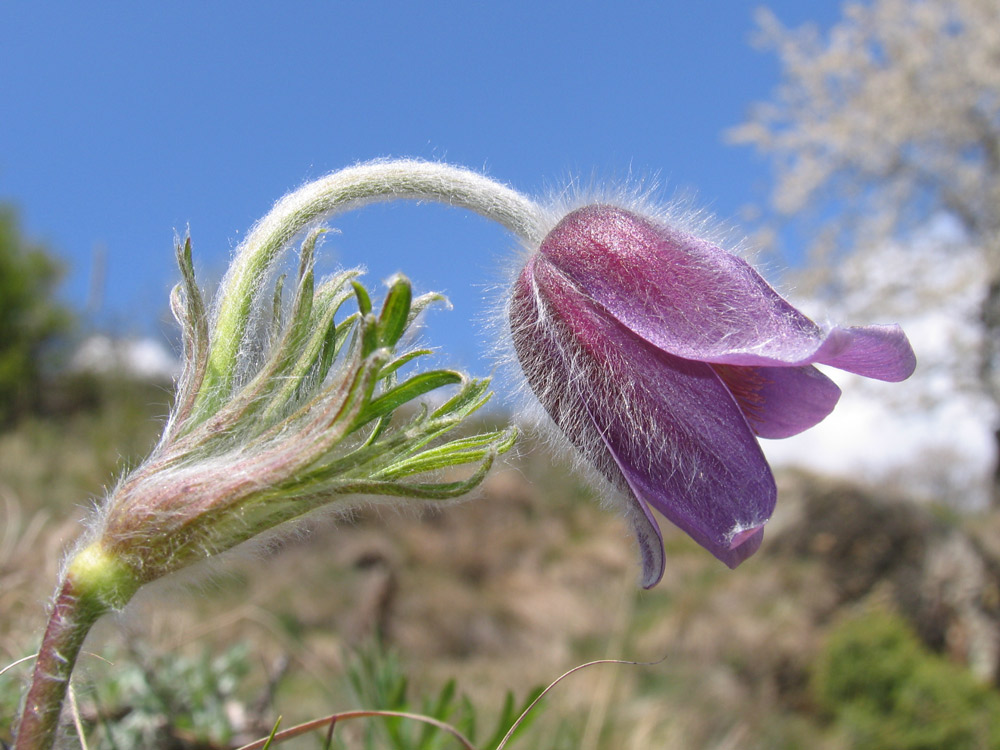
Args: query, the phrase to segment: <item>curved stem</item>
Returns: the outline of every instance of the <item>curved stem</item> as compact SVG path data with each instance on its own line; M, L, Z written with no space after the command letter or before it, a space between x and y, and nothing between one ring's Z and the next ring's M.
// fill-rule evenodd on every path
M327 216L372 202L399 199L431 200L469 209L498 222L527 242L540 242L546 228L546 213L533 201L511 189L472 171L441 164L405 160L370 163L343 170L307 185L280 200L271 211L248 235L222 284L215 314L207 367L192 409L194 423L201 421L229 397L228 390L258 288L269 267L298 233ZM71 673L91 625L105 612L123 607L143 582L149 580L150 570L132 569L114 545L106 548L100 539L79 550L68 565L42 641L20 722L14 750L46 750L54 744ZM187 276L191 262L184 256L181 266ZM197 292L192 279L187 279L192 297ZM190 313L196 319L201 317L200 305Z
M46 750L54 744L70 677L78 655L88 632L97 619L108 609L93 592L79 586L73 576L67 575L58 593L39 649L29 690L26 697L13 750Z
M253 295L266 270L295 236L308 226L329 216L375 202L397 199L428 200L468 209L496 221L527 242L539 242L545 232L546 216L537 203L508 187L472 171L443 164L410 160L365 163L336 172L306 185L278 201L273 208L253 229L237 251L237 256L222 284L216 312L215 334L201 395L210 399L221 399L232 375L233 367L248 321Z

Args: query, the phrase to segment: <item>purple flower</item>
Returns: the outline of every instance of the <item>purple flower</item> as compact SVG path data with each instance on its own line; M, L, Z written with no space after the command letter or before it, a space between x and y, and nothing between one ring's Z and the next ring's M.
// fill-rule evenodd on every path
M914 371L916 357L898 325L822 329L778 295L746 262L707 242L627 210L595 204L569 213L545 238L519 275L508 308L514 347L528 383L552 419L578 451L627 500L626 515L637 536L643 562L642 586L649 588L661 579L665 565L662 536L650 508L657 510L731 568L758 550L777 495L774 480L756 438L784 438L813 426L831 412L841 394L839 388L812 365L817 362L883 381L902 381Z

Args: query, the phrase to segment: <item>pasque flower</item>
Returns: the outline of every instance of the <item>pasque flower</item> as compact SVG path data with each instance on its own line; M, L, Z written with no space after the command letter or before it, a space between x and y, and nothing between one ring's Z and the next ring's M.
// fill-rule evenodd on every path
M394 276L378 312L353 270L317 282L313 263L319 221L376 200L432 200L472 210L504 226L534 251L516 282L508 307L513 343L528 383L562 432L624 499L644 560L643 585L652 587L664 573L664 545L650 508L657 509L731 567L757 550L775 502L775 485L755 437L788 437L820 421L834 407L840 391L811 364L826 364L884 380L902 380L914 370L914 355L898 326L822 330L777 295L746 263L705 242L627 210L597 204L560 217L530 199L484 176L448 165L403 160L365 163L328 175L283 197L243 240L211 306L201 297L188 243L177 246L182 279L170 301L183 333L185 366L164 432L152 455L114 486L63 569L20 718L15 750L39 750L53 746L72 669L91 625L106 612L122 608L142 585L218 554L323 506L353 507L361 494L420 499L455 497L479 485L496 456L512 448L514 429L448 437L489 398L488 383L451 370L412 371L407 365L431 352L411 347L406 332L435 295L413 298L408 280ZM300 263L288 304L283 305L282 277L271 287L276 263L301 235ZM455 392L434 409L419 399L449 385ZM465 480L440 475L441 469L473 466Z
M818 424L834 407L841 393L836 385L812 365L821 363L880 380L899 381L912 374L916 357L898 325L823 329L785 301L745 261L705 241L631 211L608 205L592 205L570 212L546 235L517 278L507 310L515 350L529 385L549 415L575 448L625 499L627 517L636 533L643 561L643 586L657 584L665 569L662 536L650 508L657 510L731 568L757 551L776 500L775 483L756 438L784 438Z

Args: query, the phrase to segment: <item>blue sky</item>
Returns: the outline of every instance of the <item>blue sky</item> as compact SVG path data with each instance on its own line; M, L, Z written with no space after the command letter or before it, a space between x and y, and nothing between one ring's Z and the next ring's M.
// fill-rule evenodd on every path
M47 243L68 267L61 295L79 310L87 303L95 248L106 254L107 269L101 308L91 322L119 334L168 334L167 293L178 276L173 264L173 233L191 227L196 265L205 280L219 277L242 234L286 191L333 169L376 157L413 156L477 167L525 192L540 193L572 176L608 178L658 174L668 195L681 190L724 220L738 222L741 207L767 198L769 168L748 149L725 144L723 132L743 119L752 103L766 98L777 83L777 61L750 46L756 2L723 0L616 3L578 2L466 2L199 2L5 3L0 6L0 200L17 206L27 233ZM421 289L445 291L455 308L432 316L427 335L449 361L484 371L487 345L475 319L484 314L486 291L515 243L503 231L474 216L430 205L375 206L332 222L342 232L325 241L326 266L366 264L373 284L400 269ZM789 26L814 21L826 28L839 16L839 1L772 0L768 5Z

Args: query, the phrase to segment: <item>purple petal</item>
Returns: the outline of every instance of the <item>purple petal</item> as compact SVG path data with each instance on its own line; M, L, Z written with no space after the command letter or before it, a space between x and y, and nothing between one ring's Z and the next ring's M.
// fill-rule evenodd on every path
M915 360L906 338L897 327L823 330L776 293L748 263L709 243L615 206L594 205L570 213L546 236L539 251L586 295L600 304L614 318L660 349L681 358L732 365L803 365L820 362L881 379L901 379L911 373Z
M828 365L867 377L896 383L906 379L913 373L916 365L915 355L906 336L898 325L836 328L830 332L812 361Z
M571 349L558 339L551 320L542 318L538 298L527 274L522 274L513 291L508 312L517 354L528 383L546 411L590 466L597 470L628 503L624 508L624 513L637 541L642 565L641 586L651 588L662 578L665 567L665 558L661 531L647 504L635 498L609 451L598 428L589 418L581 419L588 411L578 388L570 387L572 379L579 376L578 368L573 367Z
M750 426L760 438L785 438L799 433L821 421L832 411L839 399L841 392L836 384L812 366L796 367L748 367L716 364L712 366L734 396Z
M527 266L514 296L532 296L542 323L521 345L535 348L521 358L530 384L562 430L579 446L580 434L597 432L604 446L597 446L587 437L584 455L605 454L595 464L613 484L630 488L641 515L649 517L648 503L729 566L735 567L759 546L761 528L773 510L776 493L773 478L753 434L731 394L710 366L674 357L633 334L584 295L542 256L536 256ZM555 377L532 362L549 359L553 350L560 351L561 372ZM582 402L585 412L566 411L567 403ZM543 329L550 342L539 343ZM655 583L646 573L644 585Z

